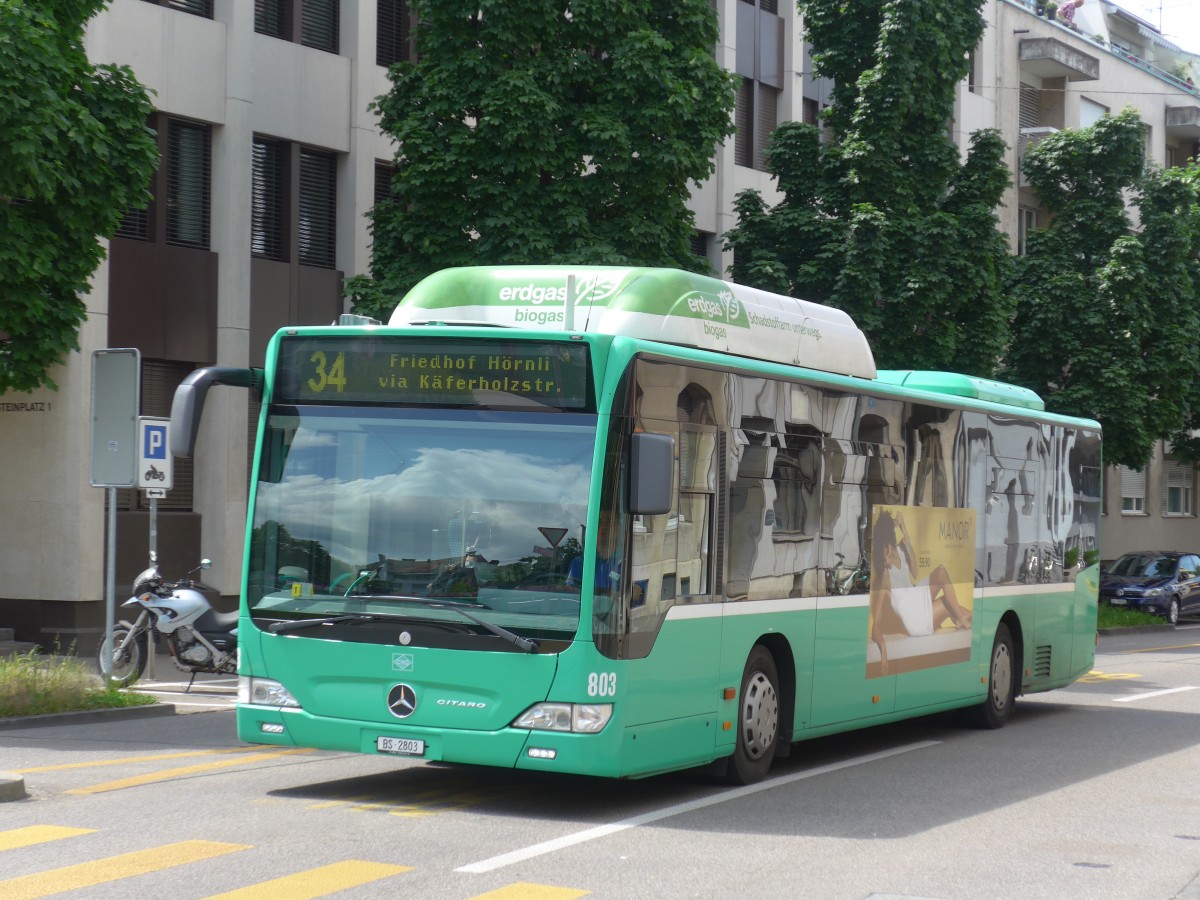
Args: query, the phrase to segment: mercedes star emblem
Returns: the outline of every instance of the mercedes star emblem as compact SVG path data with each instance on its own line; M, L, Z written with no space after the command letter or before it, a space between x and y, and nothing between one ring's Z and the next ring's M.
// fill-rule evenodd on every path
M415 711L417 704L417 698L415 690L408 684L401 683L393 687L390 691L387 699L389 711L398 718L407 718Z

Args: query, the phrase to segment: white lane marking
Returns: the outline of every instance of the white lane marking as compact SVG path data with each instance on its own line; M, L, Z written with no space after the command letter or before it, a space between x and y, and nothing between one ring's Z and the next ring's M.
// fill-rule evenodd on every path
M1196 689L1196 685L1180 687L1149 692L1121 698L1115 698L1113 702L1132 702Z
M941 741L923 741L818 767L801 772L726 791L707 797L674 805L609 824L598 826L573 834L543 842L460 867L454 871L474 874L483 873L582 843L611 835L625 830L747 796L769 789L836 771L881 760L893 756L938 745Z

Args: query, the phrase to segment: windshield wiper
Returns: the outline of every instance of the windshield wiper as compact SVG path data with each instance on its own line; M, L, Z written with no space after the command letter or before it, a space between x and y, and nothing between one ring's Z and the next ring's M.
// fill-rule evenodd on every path
M419 604L432 609L446 609L457 613L477 624L492 634L501 638L527 653L535 653L539 647L538 643L478 617L466 609L465 604L408 596L386 595L372 595L371 600L392 600ZM349 613L331 617L297 620L285 622L277 622L269 626L269 630L275 633L294 630L311 626L349 622L360 622L395 619L399 617L388 615L361 613Z
M352 613L336 616L304 619L276 622L268 626L268 630L274 633L296 630L313 626L350 622L360 622L393 619L399 617L386 615L359 613Z
M406 602L418 603L429 608L438 609L446 609L456 612L479 625L492 634L502 638L527 653L535 653L540 646L536 641L525 638L509 630L478 617L466 609L466 604L415 597L394 597L388 596L387 599L396 599Z

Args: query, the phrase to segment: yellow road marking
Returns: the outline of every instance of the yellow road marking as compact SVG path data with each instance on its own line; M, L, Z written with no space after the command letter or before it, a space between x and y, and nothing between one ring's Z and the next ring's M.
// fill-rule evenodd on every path
M345 798L326 801L314 804L309 804L306 808L312 810L320 810L369 800L374 794L362 794Z
M383 864L356 860L348 860L312 869L213 896L206 900L310 900L327 894L376 881L390 876L410 871L412 867Z
M150 762L219 754L233 754L261 752L261 747L235 747L210 750L151 755L104 760L63 764L15 770L8 770L18 774L28 774L72 769L97 767L144 762Z
M0 881L0 896L8 900L30 900L68 891L81 889L130 877L164 870L188 863L202 861L249 848L245 845L203 841L185 841L148 850L139 851L6 880Z
M87 829L45 825L24 827L0 832L0 850L8 850L26 847L74 836L94 833L95 829Z
M233 766L262 761L293 754L309 752L305 749L299 748L275 752L254 754L233 759L166 770L66 791L67 794L76 795L94 794L134 787Z
M1096 670L1092 670L1086 675L1077 680L1080 683L1102 683L1107 681L1130 680L1141 678L1142 674L1132 673L1107 673Z
M475 897L470 900L571 900L589 895L590 891L519 882Z

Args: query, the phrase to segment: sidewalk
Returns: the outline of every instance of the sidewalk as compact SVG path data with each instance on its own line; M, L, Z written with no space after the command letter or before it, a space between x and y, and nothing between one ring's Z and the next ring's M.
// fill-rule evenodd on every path
M237 691L237 677L199 674L189 686L190 674L179 670L168 653L160 652L148 661L147 672L128 690L155 696L159 701L149 705L69 712L24 717L0 718L0 732L30 728L85 724L205 712L229 711L234 709ZM27 795L23 777L0 771L0 803L24 799ZM0 639L0 656L27 652L37 645ZM84 659L87 665L94 667L94 661Z

